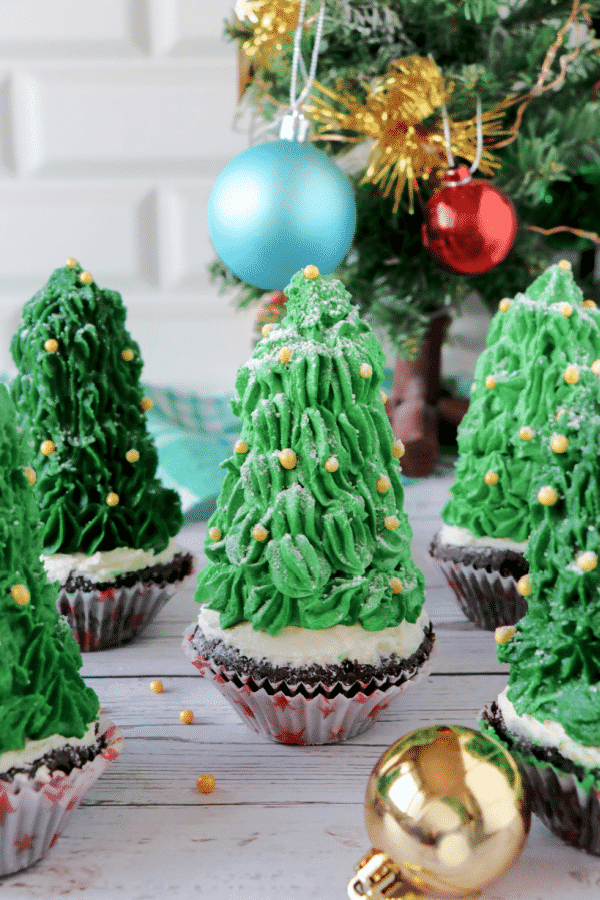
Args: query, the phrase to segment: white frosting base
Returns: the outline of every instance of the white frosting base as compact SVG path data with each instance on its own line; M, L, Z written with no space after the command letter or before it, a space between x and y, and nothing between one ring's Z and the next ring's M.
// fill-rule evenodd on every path
M96 744L96 720L90 724L83 738L66 737L59 735L53 735L41 740L27 741L25 748L19 751L7 751L0 755L0 772L4 773L13 768L21 768L26 767L41 757L53 750L67 746L76 747L88 747Z
M507 696L507 688L497 697L497 702L508 730L514 735L529 739L539 746L556 748L565 757L576 763L595 768L600 767L600 747L586 746L578 743L569 737L560 723L552 720L540 721L528 714L520 716Z
M404 659L416 651L422 642L429 620L424 610L415 624L404 621L397 626L371 632L358 625L349 626L337 625L323 630L314 630L286 625L276 637L255 629L248 621L225 630L220 627L218 613L203 606L198 617L198 624L205 637L209 640L219 639L229 646L236 648L242 655L258 660L266 658L274 665L308 666L313 664L322 665L335 664L345 659L364 664L378 665L382 659L395 654Z
M99 551L89 556L82 553L44 555L40 556L50 582L58 581L63 585L70 576L83 576L93 583L97 583L114 581L117 575L127 572L137 571L153 565L170 562L180 549L174 540L170 539L168 546L158 554L151 550L147 551L141 549L119 548L109 551Z
M495 549L512 550L522 553L525 553L528 541L517 542L507 538L495 538L490 536L478 537L467 528L443 524L439 534L440 543L447 545L479 547L490 547Z

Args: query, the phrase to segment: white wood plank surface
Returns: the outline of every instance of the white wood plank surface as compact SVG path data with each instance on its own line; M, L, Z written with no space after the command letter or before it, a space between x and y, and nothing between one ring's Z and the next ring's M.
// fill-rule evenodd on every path
M99 695L104 712L123 729L126 749L93 788L48 856L31 869L0 880L0 900L64 897L77 900L162 900L167 896L183 900L344 900L354 865L369 846L363 821L363 797L368 777L380 754L403 734L428 724L448 722L475 726L479 710L505 686L506 676L496 660L494 636L476 629L464 619L451 592L427 555L427 544L440 523L439 514L447 493L450 479L436 479L406 488L406 507L414 530L413 555L426 574L427 608L436 627L439 649L432 674L407 692L387 710L369 733L343 744L320 747L281 746L267 741L249 731L212 685L199 678L180 649L182 629L195 617L194 578L170 601L140 641L128 647L84 656L84 677ZM600 859L567 847L534 818L528 844L515 867L482 895L482 900L596 900L600 894ZM184 528L179 541L195 552L201 567L204 525ZM217 785L211 795L199 795L194 782L203 771L213 773ZM182 708L194 711L194 723L186 727L177 718ZM163 694L152 694L148 684L154 677L163 680Z

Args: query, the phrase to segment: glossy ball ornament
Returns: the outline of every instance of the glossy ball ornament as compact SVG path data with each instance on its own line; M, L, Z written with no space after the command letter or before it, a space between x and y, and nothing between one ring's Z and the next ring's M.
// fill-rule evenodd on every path
M343 171L323 153L309 143L285 139L251 147L233 159L220 174L211 193L208 210L209 231L215 249L221 259L236 276L247 283L266 290L283 290L296 272L309 263L316 265L322 274L332 273L350 249L356 223L356 207L352 188Z
M357 875L348 885L348 896L354 900L378 897L418 896L463 897L478 892L502 875L516 861L524 845L530 827L530 810L523 782L516 763L499 743L481 732L461 726L431 726L410 733L390 747L379 759L368 781L365 799L365 822L373 848L357 867Z
M432 196L425 206L423 213L422 238L423 246L440 267L456 274L471 275L483 274L502 262L508 254L515 240L517 229L517 218L513 204L505 194L488 181L472 178L466 165L446 173L444 187Z

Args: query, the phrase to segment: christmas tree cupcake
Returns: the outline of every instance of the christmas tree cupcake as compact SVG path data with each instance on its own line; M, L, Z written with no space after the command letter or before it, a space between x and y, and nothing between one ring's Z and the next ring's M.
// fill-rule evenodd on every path
M433 540L430 551L452 587L466 616L482 628L490 629L518 621L527 609L528 564L525 555L535 507L552 502L553 494L539 494L539 473L549 451L557 461L571 460L570 438L556 426L548 433L548 425L560 407L568 408L581 385L581 373L600 363L600 318L593 301L585 301L573 278L570 264L563 260L536 279L523 295L501 300L488 332L487 347L478 360L471 403L458 431L459 456L451 498L441 514L445 524Z
M0 606L0 640L2 651L0 686L0 876L31 865L51 848L83 795L121 750L122 738L116 727L100 716L98 698L79 676L81 657L68 626L55 610L56 588L48 583L40 560L41 538L39 514L30 483L30 470L26 469L24 449L16 428L15 411L5 385L0 386Z
M272 739L289 743L317 744L343 740L366 730L385 707L424 669L435 640L424 607L423 577L410 558L411 531L403 507L403 494L398 461L404 448L393 438L380 391L385 359L381 348L339 281L325 281L311 264L295 275L287 289L287 315L282 325L267 325L250 361L239 369L233 408L242 421L242 431L231 458L224 462L227 474L216 510L209 523L206 551L208 563L198 577L197 599L202 605L198 620L187 630L183 645L196 667L217 686L249 725Z
M538 504L534 512L534 527L526 552L531 567L527 578L528 614L515 626L504 626L496 631L499 661L511 664L508 687L484 713L484 727L502 741L516 759L529 786L533 810L546 825L568 843L600 856L600 566L600 538L598 527L600 520L600 467L598 453L600 438L600 361L592 366L578 365L579 380L571 385L574 399L558 401L555 414L544 434L549 439L556 432L570 441L567 451L558 455L550 451L538 474L538 490L553 501Z
M71 258L25 306L19 327L10 348L19 373L11 387L19 423L26 433L35 495L40 507L43 532L43 559L49 579L61 582L57 608L67 618L82 651L114 647L136 637L155 616L193 566L191 554L181 551L173 539L183 521L178 493L165 488L156 477L158 457L146 424L146 411L153 405L140 386L142 363L139 348L125 328L126 312L118 292L103 289Z

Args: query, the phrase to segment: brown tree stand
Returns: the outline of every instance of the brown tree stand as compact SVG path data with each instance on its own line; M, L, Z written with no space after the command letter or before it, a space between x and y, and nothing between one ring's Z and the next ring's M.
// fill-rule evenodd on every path
M437 461L439 452L439 431L441 368L441 348L450 319L447 315L440 315L433 318L423 343L421 356L414 360L397 359L394 372L392 392L385 405L395 437L401 439L405 447L405 453L400 462L403 473L410 478L424 477L432 473ZM465 413L462 408L457 421ZM455 416L453 408L449 412Z

